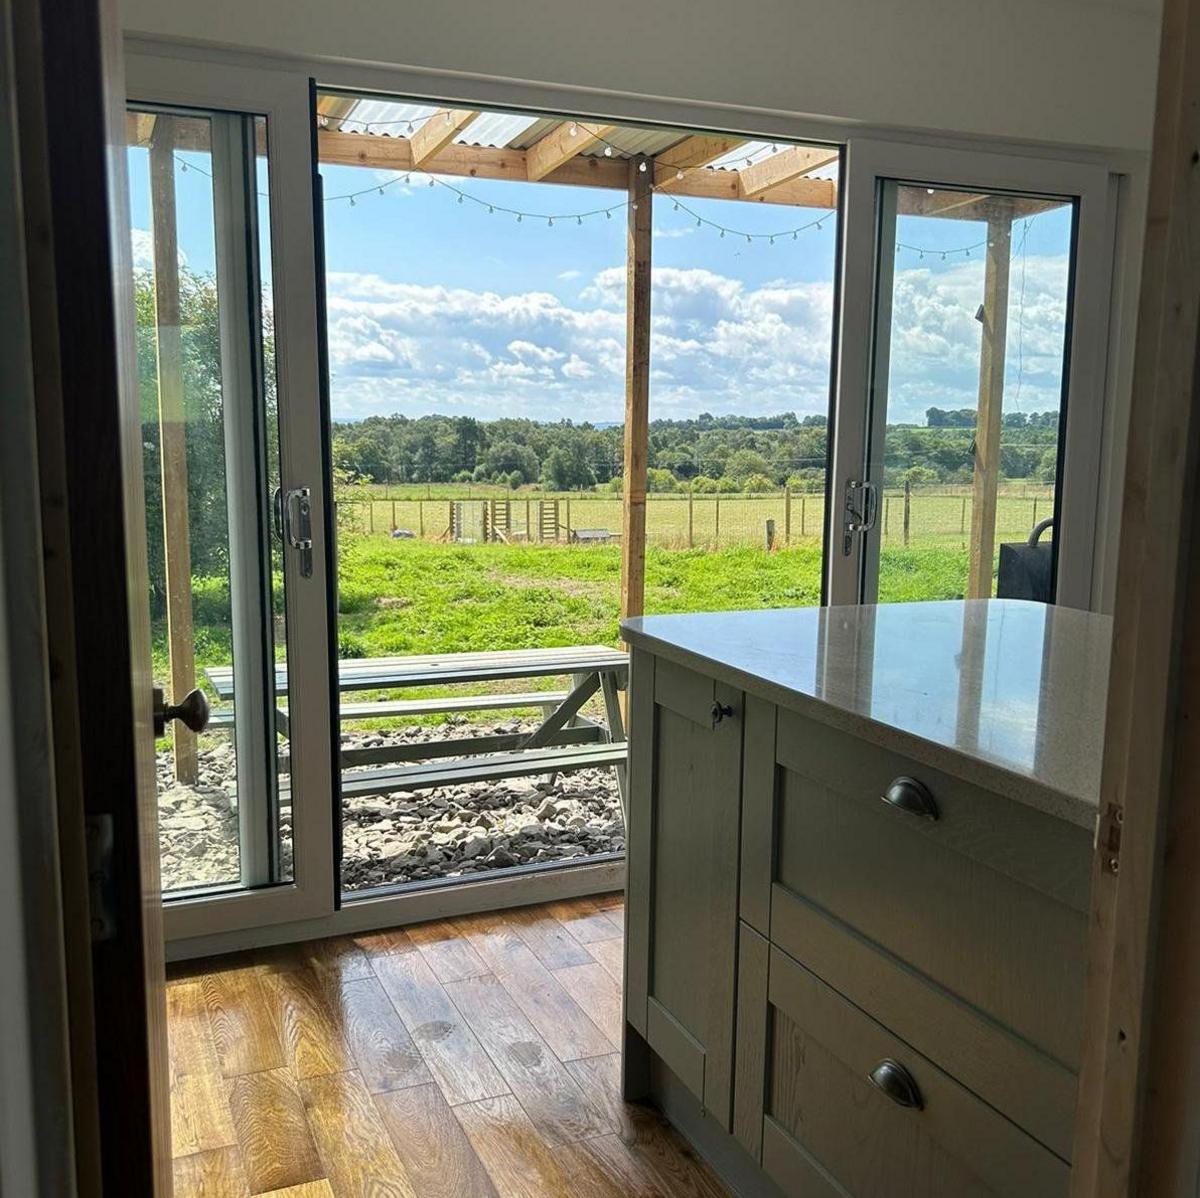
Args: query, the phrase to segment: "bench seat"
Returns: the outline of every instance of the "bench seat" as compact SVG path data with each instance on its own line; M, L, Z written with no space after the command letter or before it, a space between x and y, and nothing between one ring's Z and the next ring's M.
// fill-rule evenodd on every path
M528 750L512 753L352 771L342 774L342 798L355 798L386 794L397 791L413 791L480 781L496 781L535 775L573 772L589 768L616 767L624 764L627 757L626 742L561 746ZM280 801L290 800L290 786L280 782Z

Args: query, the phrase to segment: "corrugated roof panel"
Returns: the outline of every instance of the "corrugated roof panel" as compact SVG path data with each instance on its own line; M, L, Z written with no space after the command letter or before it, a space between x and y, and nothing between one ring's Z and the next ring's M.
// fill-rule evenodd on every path
M455 140L459 143L488 146L500 148L509 147L533 125L540 123L539 117L522 114L483 111Z

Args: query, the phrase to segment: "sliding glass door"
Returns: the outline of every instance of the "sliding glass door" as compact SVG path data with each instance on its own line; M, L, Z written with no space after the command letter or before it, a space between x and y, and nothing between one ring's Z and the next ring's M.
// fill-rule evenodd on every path
M1008 597L1089 605L1112 242L1107 175L1100 168L890 144L854 143L850 152L842 366L835 459L829 594L832 602Z
M289 135L284 105L253 77L230 71L223 83L184 64L133 58L130 71L133 94L127 124L139 381L142 398L148 596L152 622L155 681L168 714L158 744L160 861L168 934L193 935L328 913L333 907L333 856L330 844L331 751L320 427L316 363L313 259L296 258L312 246L311 207L298 207L285 179L296 174L308 187L308 145ZM243 94L226 90L234 78Z

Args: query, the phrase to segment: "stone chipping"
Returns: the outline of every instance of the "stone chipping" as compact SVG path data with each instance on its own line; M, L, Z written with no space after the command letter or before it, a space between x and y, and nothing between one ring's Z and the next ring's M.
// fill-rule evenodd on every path
M343 885L346 892L470 875L511 866L545 864L624 851L625 843L615 775L611 769L591 769L569 774L475 783L347 800L343 806ZM158 761L160 844L164 891L238 880L238 840L235 754L228 736L207 736L200 742L198 783L192 787L174 782L170 752L160 753ZM491 723L468 722L460 718L443 725L344 733L343 748L376 748L392 744L424 743L450 736L499 734L533 730L536 724L510 720ZM291 811L286 807L281 814L284 868L291 870Z

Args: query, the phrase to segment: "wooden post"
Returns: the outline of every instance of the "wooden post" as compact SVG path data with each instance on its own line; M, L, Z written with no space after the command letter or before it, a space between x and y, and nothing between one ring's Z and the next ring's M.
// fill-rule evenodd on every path
M627 242L627 290L626 385L625 394L622 557L620 611L622 617L642 615L644 608L646 509L650 348L652 190L654 163L637 156L629 161L629 200Z
M720 530L720 498L718 495L715 500L714 531L714 545L719 548Z
M394 499L390 500L391 506L391 528L394 532L397 526L396 519L396 503Z
M1012 221L1010 200L996 199L988 223L983 305L978 410L976 429L972 512L967 598L990 598L992 589L998 483L1000 474L1000 440L1006 345Z
M423 539L425 535L425 524L424 501L418 498L419 535Z
M784 497L784 540L785 546L791 544L791 492L790 487L785 486Z
M965 535L966 529L966 509L967 507L966 496L964 495L961 500L960 523L960 535Z
M802 538L806 536L806 495L801 495L801 536Z
M174 118L159 115L149 153L151 206L152 210L162 504L167 622L171 701L178 702L195 686L195 675L186 432L183 391L183 365L175 189ZM193 785L198 777L196 736L179 721L172 723L175 779Z
M885 494L883 500L883 511L884 515L883 526L883 535L886 540L889 529L890 497Z
M688 496L688 512L687 517L688 539L688 548L694 548L694 496L693 492L689 491Z
M774 549L776 526L774 518L767 518L765 528L765 546L767 551L770 552Z
M531 522L531 500L527 497L525 501L525 514L526 536L526 541L531 542L534 540Z
M570 542L571 536L571 500L569 496L565 501L565 526L567 537L567 541Z
M1036 526L1038 518L1038 500L1036 496L1033 500L1033 511L1031 528Z
M1196 369L1200 320L1200 177L1195 160L1200 138L1200 4L1195 0L1166 0L1163 10L1156 115L1151 159L1113 623L1113 645L1090 903L1088 969L1070 1192L1072 1198L1155 1198L1194 1193L1200 1162L1200 1131L1195 1114L1200 1093L1200 1023L1195 1019L1200 963L1195 914L1200 904L1200 822L1197 818L1200 758L1200 523L1195 514L1200 393Z
M904 484L903 503L903 545L908 548L910 540L911 510L911 482L907 479Z

